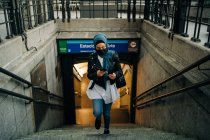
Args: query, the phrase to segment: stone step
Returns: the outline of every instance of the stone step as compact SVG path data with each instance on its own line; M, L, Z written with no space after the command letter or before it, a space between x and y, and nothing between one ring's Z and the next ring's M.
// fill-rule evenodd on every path
M91 108L85 108L81 109L76 109L76 124L85 125L93 125L95 122L95 118L93 114L93 109ZM113 108L111 111L111 123L128 123L129 121L129 113L127 108ZM103 118L102 121L103 123Z
M192 138L187 138L183 136L174 134L175 133L169 133L153 129L153 128L140 127L140 126L132 124L112 124L110 128L110 135L104 135L103 132L103 127L99 130L97 130L92 126L77 125L73 126L66 126L64 127L51 130L47 130L33 134L23 138L18 139L20 140L105 140L103 139L112 140L196 140Z

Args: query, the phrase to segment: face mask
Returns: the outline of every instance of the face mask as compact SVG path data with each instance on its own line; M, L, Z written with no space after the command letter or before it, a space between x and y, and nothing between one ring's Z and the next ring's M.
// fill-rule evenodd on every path
M106 53L105 50L96 50L97 54L101 56L102 56Z
M105 50L96 50L97 54L101 56L103 56L105 53L106 55L107 49L103 49Z

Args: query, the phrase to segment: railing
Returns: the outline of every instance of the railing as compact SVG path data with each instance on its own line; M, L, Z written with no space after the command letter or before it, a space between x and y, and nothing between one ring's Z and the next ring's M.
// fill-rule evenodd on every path
M156 85L145 91L138 96L133 99L135 104L133 106L138 109L140 109L150 104L160 100L161 99L173 96L174 95L182 93L191 89L195 89L203 86L208 85L210 84L210 78L208 78L202 81L180 89L170 92L162 94L156 97L153 97L149 99L145 100L144 98L151 96L153 95L150 92L156 89L169 81L173 80L177 77L191 70L196 67L198 67L202 64L210 60L210 54L206 56L193 63L185 68L179 72L175 74L164 80ZM210 113L207 109L203 108L209 115ZM142 103L139 103L140 102Z
M9 15L10 9L11 9L11 5L9 1L10 0L1 0L0 3L0 26L1 32L0 37L0 42L2 42L2 38L1 37L2 35L7 39L11 38L13 35L13 34L12 30L11 25L13 21L14 15L12 14L13 15ZM2 30L3 30L5 31L3 33ZM3 29L7 29L5 30Z
M25 30L28 29L30 29L37 26L47 22L54 19L53 4L53 0L27 0L22 3L21 2L20 8L22 13L23 21L24 21L23 24Z
M29 87L33 86L32 83L31 83L24 79L6 70L0 67L0 72L13 78L25 84Z
M50 20L54 20L53 4L53 0L26 0L22 1L14 0L0 0L0 31L1 29L0 36L0 43L2 42L4 38L9 39L13 37L15 35L20 35L24 33L27 29L30 29L42 24L45 23Z
M5 38L9 39L15 35L22 34L27 30L33 28L37 26L45 23L50 20L54 20L54 14L57 19L61 18L64 23L67 20L69 23L71 19L76 18L126 18L130 23L131 19L135 22L137 18L143 18L170 30L171 32L169 37L173 38L173 34L179 34L185 37L190 37L192 41L197 42L201 42L205 47L210 47L210 1L206 0L138 0L25 0L20 2L15 0L12 3L12 0L0 0L0 27L1 31L0 36L0 43Z
M184 37L191 37L191 40L195 42L202 42L203 45L210 48L210 1L206 0L149 0L145 2L144 19L149 20L154 23L169 29L172 32L170 38L171 36L173 40L173 35L174 33L182 35Z
M27 85L27 87L32 87L32 89L36 89L43 91L42 93L48 95L49 97L53 97L63 101L63 97L61 97L52 93L51 93L48 91L40 87L36 86L35 86L31 83L29 81L25 80L22 78L4 69L0 67L0 72L6 75L11 77L20 82ZM41 100L34 99L34 98L19 94L20 93L16 93L12 91L11 91L1 88L0 89L0 93L3 94L4 94L17 97L23 99L27 100L30 102L28 103L33 102L47 104L47 105L54 106L63 107L62 105L50 103L45 101ZM31 90L33 91L35 90Z
M36 100L30 97L23 95L20 94L15 92L11 91L1 88L0 89L0 93L3 94L12 96L17 97L21 99L23 99L29 101L28 103L29 103L33 102L47 105L57 107L63 108L63 106L58 104L55 104L40 100Z
M137 15L139 15L139 19L143 12L144 1L132 0L74 0L68 1L70 0L66 0L58 1L60 0L55 0L54 4L55 16L57 16L57 19L61 18L64 22L66 18L68 22L69 20L75 18L127 18L130 22L131 16L131 14L135 21Z

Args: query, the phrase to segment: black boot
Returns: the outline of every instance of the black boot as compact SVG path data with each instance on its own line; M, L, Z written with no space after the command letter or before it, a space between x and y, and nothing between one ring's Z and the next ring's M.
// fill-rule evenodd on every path
M95 122L95 127L97 130L100 129L101 125L101 120L96 119Z
M104 132L104 134L110 134L110 133L109 129L105 129Z

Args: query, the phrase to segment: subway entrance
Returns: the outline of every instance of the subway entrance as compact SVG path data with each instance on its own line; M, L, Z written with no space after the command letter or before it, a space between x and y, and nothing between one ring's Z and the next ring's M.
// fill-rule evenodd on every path
M90 125L94 123L94 118L92 108L92 101L87 97L86 92L87 87L90 81L87 77L87 68L89 56L94 50L94 47L92 43L92 39L86 39L57 39L58 53L61 69L63 85L65 122L67 124L77 124ZM112 105L111 116L111 123L130 123L134 122L135 118L135 111L132 107L133 101L131 100L135 97L136 93L137 62L139 56L140 44L140 38L121 39L117 38L108 38L109 49L117 52L119 56L120 62L127 85L117 90L120 92L120 98Z

